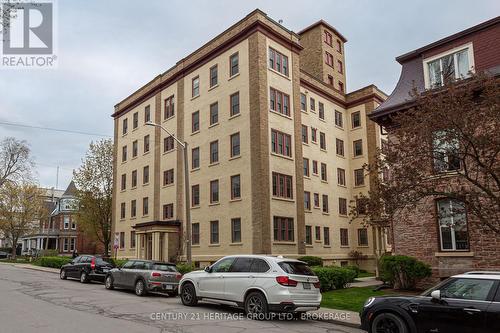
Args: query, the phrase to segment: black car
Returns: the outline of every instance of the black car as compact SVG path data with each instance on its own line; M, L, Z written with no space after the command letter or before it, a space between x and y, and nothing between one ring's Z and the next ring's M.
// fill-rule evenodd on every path
M418 296L401 296L371 297L366 301L363 309L360 314L361 320L361 328L369 332L377 333L381 332L388 333L434 333L496 333L500 332L500 272L471 272L454 276L442 282Z
M62 266L60 272L60 279L73 278L80 279L80 282L84 283L96 280L97 281L104 282L105 277L110 270L114 267L114 265L104 260L100 257L91 255L81 255L72 260L71 262Z

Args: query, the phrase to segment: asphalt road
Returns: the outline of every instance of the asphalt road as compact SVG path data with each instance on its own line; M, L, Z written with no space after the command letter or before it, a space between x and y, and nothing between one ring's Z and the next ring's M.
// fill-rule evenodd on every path
M283 332L292 333L297 332L320 333L324 332L361 333L358 329L312 320L287 321L283 320L257 321L247 319L240 310L208 304L200 304L195 308L184 307L179 298L154 295L139 297L131 292L119 290L107 291L101 283L82 284L75 280L60 280L57 274L16 267L0 263L0 333L47 332L62 332L66 333L91 332L160 332L190 333L194 332L213 333L250 333L257 332L276 333Z

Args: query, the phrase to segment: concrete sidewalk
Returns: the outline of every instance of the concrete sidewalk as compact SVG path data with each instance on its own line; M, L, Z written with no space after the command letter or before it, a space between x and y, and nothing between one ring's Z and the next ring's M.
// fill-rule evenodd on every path
M59 274L60 270L56 268L52 268L46 267L36 266L31 264L17 263L0 263L6 265L11 265L17 267L23 268L25 269L29 269L41 271L52 273Z
M382 281L376 280L376 277L366 277L362 278L356 278L355 282L350 283L349 287L361 287L376 286L381 285L384 283Z

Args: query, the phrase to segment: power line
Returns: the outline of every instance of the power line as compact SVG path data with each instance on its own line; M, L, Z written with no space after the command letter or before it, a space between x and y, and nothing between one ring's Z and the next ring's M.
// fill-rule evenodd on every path
M87 132L64 129L60 129L47 127L30 125L25 124L15 123L4 122L0 121L0 125L14 126L26 128L37 129L51 131L70 133L83 135L94 136L106 137L110 138L112 137L111 135L107 135L96 133Z

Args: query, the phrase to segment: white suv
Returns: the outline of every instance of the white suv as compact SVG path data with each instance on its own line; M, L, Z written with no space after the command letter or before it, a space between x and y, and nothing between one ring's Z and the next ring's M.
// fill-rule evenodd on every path
M180 292L182 303L188 306L194 306L200 300L235 306L244 308L247 314L258 315L265 314L269 312L293 312L298 313L318 309L321 301L320 284L318 278L304 262L292 259L259 255L237 255L224 257L203 271L195 271L185 274L180 282Z

